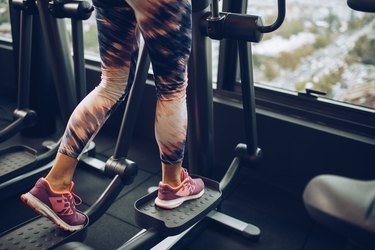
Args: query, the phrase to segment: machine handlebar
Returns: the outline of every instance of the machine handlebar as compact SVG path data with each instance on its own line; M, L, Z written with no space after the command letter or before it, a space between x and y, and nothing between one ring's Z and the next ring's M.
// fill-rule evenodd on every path
M261 17L253 15L233 13L223 12L219 13L218 8L218 0L212 0L211 11L204 21L204 27L206 35L213 39L220 40L224 38L247 41L252 42L259 42L262 38L264 33L269 33L274 31L279 28L282 24L285 18L286 9L286 5L285 0L278 0L278 13L277 18L273 24L264 26Z
M86 1L82 0L53 0L51 1L50 1L48 6L51 13L54 17L59 18L70 18L78 20L86 20L90 17L92 12L94 8L92 4Z

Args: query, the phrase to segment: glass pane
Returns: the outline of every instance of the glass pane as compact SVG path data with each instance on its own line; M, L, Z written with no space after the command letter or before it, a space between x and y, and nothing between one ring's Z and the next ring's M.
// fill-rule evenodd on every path
M95 60L99 60L99 50L98 39L95 15L96 17L95 8L89 19L83 21L82 23L83 27L84 47L85 53L85 57L91 59ZM71 41L71 23L70 19L66 18L65 20L66 24L66 27L69 34ZM92 0L88 0L91 4L92 4Z
M97 34L96 21L95 17L96 15L95 10L94 10L91 16L87 21L86 19L83 23L84 39L84 44L85 52L87 56L92 56L98 58L99 58L98 36Z
M350 9L343 0L323 1L287 0L287 12L285 21L281 28L274 33L265 35L260 43L253 46L254 77L255 82L294 91L303 91L306 87L326 92L328 98L335 100L368 107L375 108L375 14L357 12ZM265 0L263 1L249 1L247 13L261 16L264 24L271 24L275 19L277 11L277 0Z
M3 39L5 39L4 38L8 40L11 39L11 28L9 11L8 0L0 0L0 38Z

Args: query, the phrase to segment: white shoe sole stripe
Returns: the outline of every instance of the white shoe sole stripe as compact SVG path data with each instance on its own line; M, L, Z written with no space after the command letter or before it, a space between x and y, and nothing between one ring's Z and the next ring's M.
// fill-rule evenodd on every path
M155 204L160 207L167 209L170 209L175 208L179 206L184 202L188 200L196 199L201 197L204 193L204 188L201 192L195 195L181 197L173 200L162 200L157 197L155 200Z

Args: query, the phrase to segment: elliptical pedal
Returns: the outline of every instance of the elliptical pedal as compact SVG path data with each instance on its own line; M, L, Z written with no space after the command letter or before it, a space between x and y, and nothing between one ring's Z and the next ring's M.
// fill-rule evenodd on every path
M78 241L84 239L86 231L86 227L80 231L74 232L72 233L61 229L46 218L40 216L30 220L7 231L0 235L0 250L21 249L25 250L48 249L54 247L72 240L76 240Z
M19 145L21 146L15 146L0 150L0 183L4 181L8 180L16 176L20 175L33 169L35 165L37 157L37 152L33 149L29 147Z
M194 178L199 177L205 182L205 192L202 197L193 200L185 201L181 206L174 209L165 209L155 206L154 200L157 196L157 190L141 198L135 202L135 218L138 225L146 229L153 228L157 230L161 234L166 236L177 235L190 227L205 217L210 211L216 207L220 200L221 196L221 191L219 187L219 183L213 180L204 177L191 175Z

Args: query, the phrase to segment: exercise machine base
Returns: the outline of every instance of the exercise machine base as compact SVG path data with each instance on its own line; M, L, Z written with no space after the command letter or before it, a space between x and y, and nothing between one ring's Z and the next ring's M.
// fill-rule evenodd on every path
M46 218L38 216L38 217L32 219L9 230L0 235L0 250L13 249L25 249L29 250L38 249L48 249L70 241L81 241L85 238L87 231L86 226L82 230L74 232L69 232L59 228L59 227Z
M146 229L153 228L163 235L167 236L179 234L190 227L197 222L202 219L213 209L219 204L221 193L218 182L199 176L191 176L194 178L198 177L203 179L205 186L205 192L202 197L193 200L185 201L181 206L174 209L166 209L160 208L155 205L154 201L157 196L157 190L143 197L135 202L135 217L138 225Z
M36 151L28 147L24 146L15 146L4 149L0 151L0 182L3 182L7 180L15 177L21 174L28 172L32 170L36 164L37 155Z

